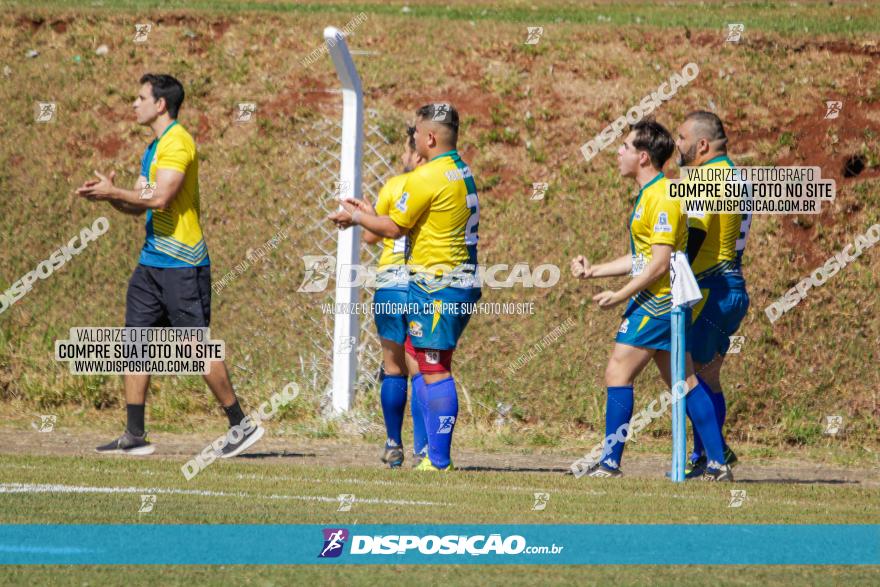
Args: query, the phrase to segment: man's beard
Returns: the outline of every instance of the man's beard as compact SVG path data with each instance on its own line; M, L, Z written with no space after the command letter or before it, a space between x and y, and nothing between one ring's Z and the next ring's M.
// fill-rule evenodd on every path
M696 154L696 145L692 145L692 147L685 153L679 151L679 155L678 166L688 166L694 161Z

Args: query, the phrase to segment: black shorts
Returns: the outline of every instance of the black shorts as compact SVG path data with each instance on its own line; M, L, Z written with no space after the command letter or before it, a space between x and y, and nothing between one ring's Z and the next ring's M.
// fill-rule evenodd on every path
M130 279L126 297L125 327L208 327L210 323L211 305L211 285L210 266L183 268L162 268L138 264Z

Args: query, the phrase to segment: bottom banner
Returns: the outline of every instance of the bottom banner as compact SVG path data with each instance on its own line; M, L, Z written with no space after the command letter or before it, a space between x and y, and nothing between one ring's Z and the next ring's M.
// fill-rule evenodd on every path
M0 525L0 564L481 564L676 565L680 564L767 565L880 565L880 526L874 525L358 525L336 526L308 525Z

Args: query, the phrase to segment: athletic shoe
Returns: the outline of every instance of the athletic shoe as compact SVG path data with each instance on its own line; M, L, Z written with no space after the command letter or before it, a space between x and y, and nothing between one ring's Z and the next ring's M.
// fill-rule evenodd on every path
M127 429L123 435L111 442L102 446L96 447L95 451L101 454L121 454L137 456L143 456L151 454L155 451L155 447L146 440L146 433L141 436L132 435Z
M389 438L385 443L384 452L381 458L382 462L388 464L390 468L397 468L401 466L404 460L404 449Z
M691 458L686 465L685 470L685 479L694 479L702 476L706 469L707 460L705 456L702 455L695 459L692 453Z
M231 458L237 456L261 439L265 431L264 427L258 426L254 426L251 431L242 438L236 443L228 442L221 450L219 456L222 458Z
M738 462L738 458L736 454L730 448L730 447L725 445L725 450L724 454L725 460L725 464L732 468Z
M708 466L700 478L703 481L715 482L724 481L733 482L733 476L732 471L729 465L721 465L718 467L714 467ZM714 465L718 463L710 463Z
M451 461L447 467L441 469L433 465L433 464L427 456L422 459L422 460L415 468L415 470L420 471L454 471L455 469Z
M618 469L609 467L601 462L593 465L585 471L585 476L595 478L615 478L622 477L623 473Z
M695 453L693 453L685 468L685 479L692 479L701 477L706 469L707 459L705 455L701 455L697 458ZM728 447L725 447L724 458L725 456L725 464L732 469L738 461L736 454Z

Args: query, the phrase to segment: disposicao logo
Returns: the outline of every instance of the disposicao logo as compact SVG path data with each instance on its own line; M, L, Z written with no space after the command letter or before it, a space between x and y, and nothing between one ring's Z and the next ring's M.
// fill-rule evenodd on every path
M333 558L338 557L342 554L344 545L349 536L349 532L347 529L333 528L326 528L322 530L324 538L323 547L318 558Z

